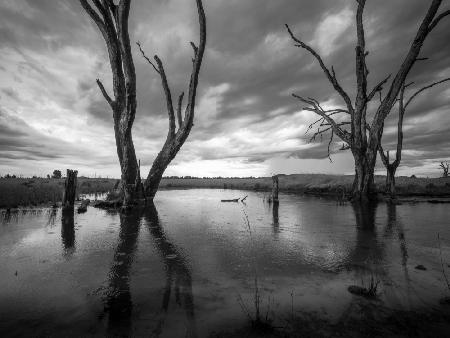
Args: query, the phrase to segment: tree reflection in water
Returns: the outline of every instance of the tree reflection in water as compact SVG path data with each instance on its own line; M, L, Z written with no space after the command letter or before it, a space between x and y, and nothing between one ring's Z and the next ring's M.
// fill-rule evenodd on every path
M357 230L356 239L356 243L351 253L349 261L354 263L358 266L364 268L369 263L377 264L382 260L383 254L383 250L382 243L377 240L377 231L375 223L376 220L377 204L373 203L368 204L364 203L356 203L352 205L355 216Z
M155 206L151 204L144 208L125 215L120 214L120 225L119 242L114 255L114 261L108 277L108 287L105 299L105 311L108 315L108 336L130 336L132 332L132 320L133 304L130 289L130 273L136 250L142 215L143 215L156 247L161 256L166 269L166 284L164 288L161 313L161 318L150 336L159 336L163 331L165 319L169 309L170 297L174 294L176 303L184 309L187 317L187 337L196 337L196 330L192 288L191 272L178 248L168 240L159 222L158 214Z
M131 330L132 322L131 316L133 307L129 280L131 268L137 246L137 242L140 226L141 212L136 210L128 214L120 214L120 225L119 242L114 254L114 260L108 278L108 288L105 301L105 310L108 314L108 334L112 336L129 336Z
M387 203L387 225L385 233L390 235L394 229L397 233L397 235L400 246L401 258L402 259L401 263L405 270L405 274L407 275L407 268L408 252L405 235L402 223L397 215L397 205L394 203Z
M369 284L371 277L376 281L382 281L384 286L394 285L388 272L388 267L393 263L385 261L387 255L385 245L386 240L377 237L376 215L379 204L374 203L372 204L353 204L353 208L357 228L356 243L348 258L348 262L356 273L357 278L361 278L365 284ZM387 203L386 208L386 223L384 229L384 237L391 237L393 231L396 231L400 247L401 259L401 263L403 270L409 297L409 287L410 283L407 266L408 254L407 246L403 227L397 215L397 206L392 203ZM395 289L390 291L395 293ZM394 297L394 294L389 297Z
M192 280L190 268L188 266L185 259L178 248L174 244L170 242L160 224L157 209L152 203L145 210L145 217L149 231L153 238L155 245L161 256L166 267L166 283L163 295L161 318L153 332L153 336L159 336L162 332L164 326L165 318L168 312L170 299L174 293L176 304L183 308L186 314L187 320L187 331L185 336L190 337L196 337L197 335L192 288Z

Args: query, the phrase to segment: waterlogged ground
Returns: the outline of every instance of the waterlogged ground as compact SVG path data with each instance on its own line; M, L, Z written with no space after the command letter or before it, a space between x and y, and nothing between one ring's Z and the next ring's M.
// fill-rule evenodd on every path
M359 335L365 332L387 336L383 329L387 320L402 335L445 333L450 327L437 313L446 315L450 307L439 302L449 295L442 268L450 275L450 209L448 205L423 203L396 205L381 204L374 208L358 208L349 204L339 205L332 200L292 195L281 195L279 209L265 203L263 193L223 190L160 191L154 205L126 216L91 208L84 214L62 217L61 210L44 209L3 212L0 228L0 336L54 337L107 336L203 337L251 334L248 320L255 317L255 294L259 297L260 317L271 321L274 335L299 333L307 327L310 335ZM347 291L349 285L369 286L371 280L378 284L378 299L368 300ZM221 199L242 197L249 195L244 203L220 203ZM420 264L427 270L415 269ZM442 250L438 246L438 232ZM345 333L339 331L346 325Z

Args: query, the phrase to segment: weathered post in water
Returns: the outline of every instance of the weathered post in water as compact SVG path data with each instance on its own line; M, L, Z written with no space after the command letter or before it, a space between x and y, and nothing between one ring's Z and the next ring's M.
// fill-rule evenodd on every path
M62 241L67 254L74 246L75 241L74 218L74 207L76 195L77 181L77 175L78 171L74 170L67 169L67 176L65 182L65 190L63 196L61 226L61 231Z
M278 204L279 202L278 196L279 188L279 184L278 175L276 175L272 176L272 178L273 183L272 186L272 202Z
M67 169L67 176L65 182L65 189L63 198L63 202L62 204L63 210L74 210L74 206L76 195L77 181L77 177L78 171L74 170Z

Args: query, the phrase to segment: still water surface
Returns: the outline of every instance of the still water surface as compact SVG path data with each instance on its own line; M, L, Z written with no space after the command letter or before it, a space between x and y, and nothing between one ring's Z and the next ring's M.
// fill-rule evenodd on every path
M351 205L339 205L334 201L320 198L281 194L279 208L275 208L264 201L262 193L241 191L197 190L159 191L155 205L126 216L92 208L86 214L75 214L74 218L62 217L61 210L43 209L30 212L21 211L7 215L4 211L0 231L0 336L19 336L158 336L162 337L207 336L212 333L246 325L247 315L243 307L253 314L254 308L255 276L259 290L261 309L280 325L287 316L294 316L300 312L314 312L331 321L339 319L358 298L347 291L349 285L367 285L371 278L380 281L378 302L391 309L409 310L435 308L446 293L446 284L442 273L437 238L440 233L443 262L450 262L450 208L446 205L419 203L394 206L383 204L362 210ZM246 203L220 203L221 199L242 197L249 194ZM416 265L423 265L427 270L417 270Z

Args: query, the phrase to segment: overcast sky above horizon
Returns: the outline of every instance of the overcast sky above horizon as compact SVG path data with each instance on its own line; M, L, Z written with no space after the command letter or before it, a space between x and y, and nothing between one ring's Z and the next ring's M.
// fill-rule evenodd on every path
M335 138L331 163L327 157L327 141L308 143L311 134L305 134L307 127L315 118L313 113L301 110L302 106L290 96L293 92L318 99L328 108L342 105L317 63L306 51L294 47L284 27L287 22L297 35L320 52L326 64L335 68L338 78L351 97L355 97L354 48L356 34L354 23L356 4L354 0L204 0L208 33L207 48L201 73L194 126L187 142L167 170L165 175L218 176L263 176L275 173L353 173L353 159L349 152L338 151L342 142ZM107 88L111 89L111 75L105 44L97 28L75 0L0 0L0 174L46 175L56 169L77 168L82 175L120 176L113 131L112 114L94 80L100 77ZM174 96L187 89L191 65L191 48L188 41L198 41L198 22L194 0L136 0L132 2L130 29L131 41L140 41L148 55L158 54L163 60ZM450 83L445 83L426 92L413 103L406 113L404 149L400 175L436 176L440 174L439 161L450 160ZM430 2L419 0L368 0L364 17L367 43L370 88L388 74L397 72ZM153 160L165 140L168 124L164 98L159 76L142 58L137 47L133 44L138 86L138 108L133 134L136 151L143 165L142 175L146 176ZM430 58L414 66L408 80L415 81L409 92L450 75L450 19L446 18L430 35L423 48L421 56ZM397 111L395 107L386 125L383 141L386 150L395 149ZM443 1L441 11L450 8L450 1Z

